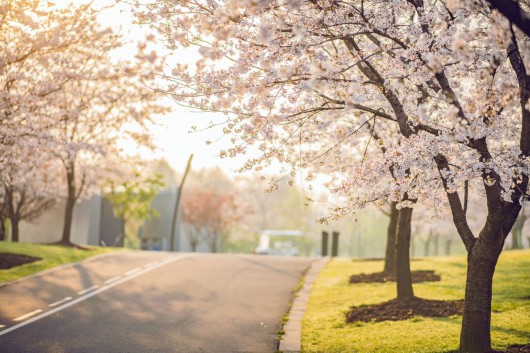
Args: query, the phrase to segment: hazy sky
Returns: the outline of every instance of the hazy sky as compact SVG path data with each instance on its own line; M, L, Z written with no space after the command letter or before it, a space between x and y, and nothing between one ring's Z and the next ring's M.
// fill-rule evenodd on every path
M226 117L218 114L195 112L172 103L172 99L166 98L165 102L174 106L174 111L166 116L156 117L158 126L150 128L154 141L158 148L154 154L146 152L142 154L149 158L165 158L176 171L183 172L190 153L194 153L193 168L220 166L228 175L244 163L244 159L220 159L218 155L220 150L230 146L229 138L223 135L221 127L193 133L188 133L194 125L199 129L208 126L210 121L217 122L223 121ZM150 30L132 24L133 19L125 4L119 4L103 11L99 17L104 26L109 26L122 33L126 41L133 41L137 38L143 38ZM198 57L190 49L176 54L174 60L187 63L194 64ZM128 45L116 55L126 58L134 55L136 45ZM93 0L96 7L114 4L114 0ZM58 6L69 6L73 0L57 0L53 2ZM88 0L77 0L73 3L77 5ZM159 47L157 51L164 52L164 47ZM207 140L213 141L211 145L206 145ZM132 152L136 151L136 147L130 146Z

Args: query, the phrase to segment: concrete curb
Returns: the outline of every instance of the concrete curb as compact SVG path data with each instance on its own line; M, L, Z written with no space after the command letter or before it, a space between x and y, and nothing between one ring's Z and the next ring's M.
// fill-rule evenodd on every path
M302 321L304 315L307 308L309 297L311 293L312 287L320 271L330 259L328 256L314 261L311 266L305 277L304 283L302 287L296 295L295 299L289 312L288 321L283 328L284 334L280 342L279 348L279 352L286 353L301 353L301 343Z

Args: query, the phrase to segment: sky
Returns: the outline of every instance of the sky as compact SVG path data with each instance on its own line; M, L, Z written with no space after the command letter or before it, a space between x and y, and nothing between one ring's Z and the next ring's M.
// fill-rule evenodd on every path
M229 137L223 136L222 127L206 129L210 122L221 122L227 118L220 114L197 112L187 108L180 107L169 98L164 98L163 102L169 104L174 110L166 115L155 117L157 124L150 129L155 144L157 148L154 153L143 150L140 152L143 157L151 159L165 159L178 172L183 173L190 154L194 153L193 164L194 169L219 166L227 175L234 175L236 170L244 164L245 158L231 159L218 157L220 150L230 147ZM132 23L133 19L131 14L127 11L128 5L124 4L119 4L109 9L104 10L100 15L100 20L103 26L109 26L123 35L126 41L132 42L137 38L143 38L149 33L149 29ZM175 60L193 65L200 55L192 51L187 50L175 54ZM136 45L130 43L115 55L125 58L133 56L136 50ZM95 7L112 5L116 2L112 0L94 0ZM55 4L60 7L71 6L73 0L55 0ZM132 153L137 153L136 145L123 143L124 148ZM156 50L161 53L167 52L161 44ZM192 126L196 126L199 132L190 133ZM78 0L73 3L78 5L89 0ZM212 141L210 145L206 145L206 141Z

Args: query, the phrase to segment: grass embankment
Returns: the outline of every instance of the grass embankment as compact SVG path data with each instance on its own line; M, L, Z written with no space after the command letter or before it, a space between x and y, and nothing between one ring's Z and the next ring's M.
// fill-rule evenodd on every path
M17 243L0 241L0 253L4 253L25 255L33 257L41 258L41 260L15 267L10 269L0 270L0 284L18 279L32 274L37 272L68 263L77 262L94 255L100 254L116 250L116 248L91 247L87 250L77 248L54 245L49 245L26 243Z
M348 284L349 276L353 274L379 272L383 267L382 261L355 261L338 259L329 262L319 275L313 289L306 314L303 320L302 341L303 352L319 352L324 353L344 352L413 353L430 352L453 352L458 349L461 320L461 315L447 318L430 318L416 317L405 321L345 324L345 314L351 306L380 303L395 298L395 283L369 284ZM501 255L494 278L492 312L492 344L494 349L502 349L515 344L530 344L530 250L506 251ZM441 281L414 284L415 295L422 298L444 300L463 299L466 269L466 257L434 257L411 261L412 270L434 270L441 275Z

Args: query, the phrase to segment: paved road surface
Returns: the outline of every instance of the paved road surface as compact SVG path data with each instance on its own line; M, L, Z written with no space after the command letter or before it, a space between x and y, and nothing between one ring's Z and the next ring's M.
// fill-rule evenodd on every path
M63 268L0 288L0 352L142 352L225 353L248 352L264 353L277 351L277 333L281 326L281 319L287 310L296 286L312 260L305 258L289 258L241 255L183 254L155 252L123 252L92 258L77 265Z

